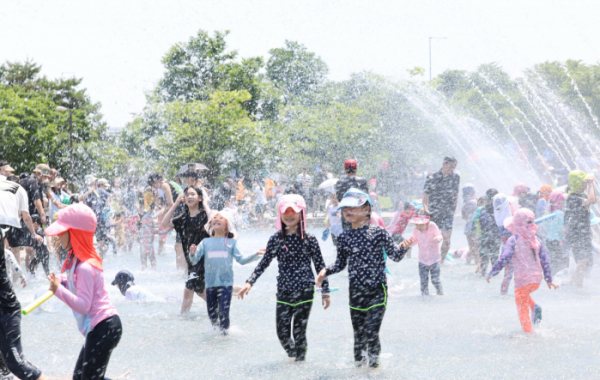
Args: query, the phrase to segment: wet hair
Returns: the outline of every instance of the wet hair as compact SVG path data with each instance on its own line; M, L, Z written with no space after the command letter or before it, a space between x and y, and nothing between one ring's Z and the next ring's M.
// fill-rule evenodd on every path
M148 177L147 184L150 186L152 186L155 181L158 180L163 180L163 175L159 173L153 172L155 173L151 173Z
M495 188L491 188L487 190L485 194L486 194L486 198L491 200L496 195L499 193L498 190L494 189Z
M445 156L443 160L443 162L444 164L449 163L457 163L457 159L453 156Z
M412 207L413 205L409 202L404 202L404 210L406 210Z
M196 180L200 178L200 173L194 170L188 170L180 175L181 178L192 178Z
M70 202L71 206L73 204L79 203L78 195L76 194L72 194L70 198Z
M488 198L486 196L482 196L478 198L477 202L477 206L480 207L482 206L487 202Z
M420 209L415 213L415 215L419 215L428 216L428 214L425 210L424 208Z
M122 217L122 212L116 212L115 215L116 218L118 218Z
M201 189L195 186L188 186L184 189L183 194L187 194L188 190L192 189L195 190L198 195L200 199L199 204L199 209L204 210L204 206L202 201L204 200L202 191L201 190Z

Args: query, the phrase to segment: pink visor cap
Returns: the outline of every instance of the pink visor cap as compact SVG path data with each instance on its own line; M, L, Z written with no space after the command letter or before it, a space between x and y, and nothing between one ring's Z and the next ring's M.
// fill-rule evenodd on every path
M295 194L289 194L281 197L278 206L278 210L276 222L275 226L277 230L282 230L282 215L288 208L292 208L296 213L303 211L303 222L306 227L306 204L304 199L302 196Z
M527 192L529 189L527 185L523 183L520 183L516 184L513 190L512 196L515 196L523 192Z
M53 223L47 228L44 231L46 235L51 236L59 235L68 230L73 229L81 230L91 232L95 232L97 225L97 219L95 214L91 208L81 203L77 203L69 206L60 211L58 215L57 221Z
M430 222L430 217L425 215L415 215L410 221L411 224L416 224L414 225L422 224L426 224Z

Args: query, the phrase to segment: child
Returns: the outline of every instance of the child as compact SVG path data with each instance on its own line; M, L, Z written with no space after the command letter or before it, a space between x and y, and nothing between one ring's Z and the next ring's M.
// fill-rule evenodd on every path
M122 295L125 296L127 301L146 301L157 298L153 294L138 286L134 282L134 277L132 273L126 270L121 270L116 274L115 278L110 285L117 285Z
M112 353L120 341L123 329L119 315L109 299L104 280L102 262L93 245L94 235L97 225L96 217L93 210L84 204L79 203L69 206L60 212L57 222L44 230L48 236L59 236L62 247L70 252L61 270L67 274L57 276L52 272L48 277L51 291L72 309L79 329L85 338L85 342L78 358L73 377L74 380L91 379L103 379Z
M354 358L357 366L361 366L368 362L369 366L375 368L379 366L379 355L381 351L379 332L385 312L387 303L387 290L385 268L384 252L394 261L399 262L404 256L411 241L410 239L402 243L402 248L396 246L388 232L383 228L369 223L371 218L371 199L367 194L355 188L351 188L344 195L338 207L343 210L343 215L346 221L353 227L344 231L338 238L337 257L334 265L321 270L316 280L317 288L331 275L340 272L348 265L348 271L350 303L350 312L354 334ZM362 357L366 351L367 358Z
M210 237L201 241L196 250L190 257L191 261L195 264L204 256L204 261L207 309L209 317L213 326L218 327L223 335L227 335L230 324L229 317L229 312L232 295L233 281L233 269L232 264L234 258L239 264L244 265L256 260L265 253L259 250L256 254L245 257L241 255L237 245L237 238L232 215L226 211L216 211L212 210L205 228Z
M508 218L512 216L513 208L508 198L505 194L499 193L493 197L494 215L499 234L504 245L512 235L509 230L505 228L504 221ZM513 274L513 268L512 263L509 262L506 266L501 287L501 295L506 295L508 291Z
M568 251L565 256L564 244L565 240L564 217L564 213L562 210L566 195L560 191L556 190L549 195L549 209L550 213L555 213L555 217L546 221L547 229L546 244L550 260L552 273L557 273L563 269L568 268L569 264L569 258Z
M405 202L400 204L403 206L403 210L393 222L388 230L391 235L394 242L399 243L403 241L404 239L402 235L404 232L409 222L415 214L415 210L414 205L408 202ZM397 213L400 211L398 209Z
M565 202L564 221L567 242L572 251L577 266L570 280L578 287L583 287L583 277L585 273L593 264L593 259L591 237L590 214L589 206L596 203L595 192L593 182L593 176L587 174L580 170L571 171L568 178L569 190L569 194ZM589 188L587 197L583 192Z
M378 201L378 197L376 193L374 192L370 192L369 194L373 203L373 212L378 214L382 213L380 211L380 206Z
M475 187L471 184L467 184L462 188L463 196L463 206L461 212L463 220L466 221L464 233L466 236L469 247L469 249L465 263L470 264L472 260L475 264L479 264L478 242L476 236L477 232L472 219L477 208L477 204Z
M158 255L161 255L163 253L165 244L167 240L170 228L165 228L162 223L165 216L168 211L168 208L165 203L162 197L157 197L157 208L156 213L158 230L159 238Z
M536 235L538 228L534 222L535 214L530 209L521 208L515 212L514 216L509 217L504 221L505 227L514 235L507 240L501 256L490 272L487 278L489 284L491 278L500 272L502 268L510 263L514 264L515 286L515 298L519 319L523 330L527 333L532 333L532 323L537 324L542 320L542 308L533 301L530 294L539 288L543 275L549 288L557 289L560 287L552 282L550 264L545 245Z
M124 219L122 212L116 212L113 217L110 225L113 230L113 236L116 242L116 245L120 248L125 247Z
M154 248L154 235L159 233L154 224L154 211L153 213L154 205L149 203L148 207L150 210L146 212L141 216L139 233L140 247L141 269L146 270L149 259L152 270L156 270L156 260Z
M35 276L35 269L37 265L41 262L46 275L46 276L50 274L49 267L49 251L45 243L39 243L36 241L34 241L35 254L34 258L30 262L28 268L32 276ZM40 228L41 223L41 219L39 215L32 215L31 217L33 222L34 228L37 234L45 238L44 230Z
M343 232L342 224L340 214L338 208L339 202L334 192L329 197L331 204L327 209L327 212L329 217L327 221L327 227L330 231L333 243L336 248L337 246L337 239L339 235Z
M419 272L421 284L421 292L422 296L429 296L429 277L431 274L431 281L436 289L437 295L444 295L440 277L440 264L441 258L439 244L443 239L441 232L435 223L430 221L430 217L424 214L424 209L411 219L410 223L415 225L411 236L412 246L419 245Z
M487 273L488 269L488 265L491 261L492 266L495 264L499 257L502 241L495 218L493 202L493 197L498 193L496 189L489 189L486 193L486 197L485 204L479 213L479 221L481 236L479 246L481 269L481 276L484 277Z
M276 227L279 231L272 235L269 241L263 257L245 285L237 295L241 298L247 294L253 285L264 272L275 257L278 262L276 322L277 326L277 334L281 344L288 355L298 361L305 361L307 347L306 332L315 292L315 279L311 266L311 261L317 271L324 270L325 266L317 239L314 235L306 232L306 203L300 195L288 194L281 197L278 207ZM324 282L322 290L322 303L325 309L329 308L330 303L328 282Z

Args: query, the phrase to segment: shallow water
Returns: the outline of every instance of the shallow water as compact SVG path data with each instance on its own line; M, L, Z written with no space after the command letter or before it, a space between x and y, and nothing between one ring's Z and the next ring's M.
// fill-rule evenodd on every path
M106 376L113 377L131 370L130 379L294 379L399 378L414 379L445 378L460 379L483 378L598 378L600 374L600 330L597 320L600 309L599 270L594 268L582 289L567 287L552 292L544 284L532 296L543 308L543 322L534 335L523 334L518 320L513 295L501 298L499 275L489 284L473 274L474 267L461 260L445 264L442 270L442 281L446 296L421 299L416 255L399 263L389 262L389 302L381 332L382 348L382 366L375 370L354 368L352 331L347 303L348 285L346 271L330 278L331 287L340 287L340 291L332 293L332 306L326 311L315 301L308 327L308 354L306 363L296 363L287 358L277 339L275 328L275 301L277 266L275 261L258 281L246 300L232 300L230 336L221 336L210 327L204 301L196 297L190 318L179 316L180 302L165 297L181 299L185 278L175 270L173 240L170 235L166 253L157 257L158 271L140 272L139 254L108 254L105 263L105 277L111 299L121 315L124 328L123 338L112 357ZM70 377L83 342L70 310L57 299L52 299L42 308L22 318L23 351L29 360L50 376ZM115 287L109 286L115 274L123 268L134 272L136 283L159 297L157 302L127 303ZM242 231L240 241L243 253L247 254L264 247L272 231ZM16 292L24 306L48 286L39 269L38 278ZM234 262L236 285L242 285L257 263L241 266ZM456 223L452 248L467 246L462 226ZM331 239L320 244L328 265L336 259ZM313 230L319 237L322 231ZM558 276L559 283L566 276Z

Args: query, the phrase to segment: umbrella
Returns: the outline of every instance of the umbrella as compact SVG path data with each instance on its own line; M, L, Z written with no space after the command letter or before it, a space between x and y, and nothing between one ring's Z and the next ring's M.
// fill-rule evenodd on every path
M195 171L208 170L208 169L205 165L198 163L190 163L184 165L180 167L176 174L178 176L183 174L186 172L191 171Z
M266 177L274 181L281 182L289 182L288 177L280 173L275 173L276 172L272 173L268 173L270 174Z
M337 183L339 179L333 178L325 181L318 186L319 189L332 188L333 188L336 183Z

